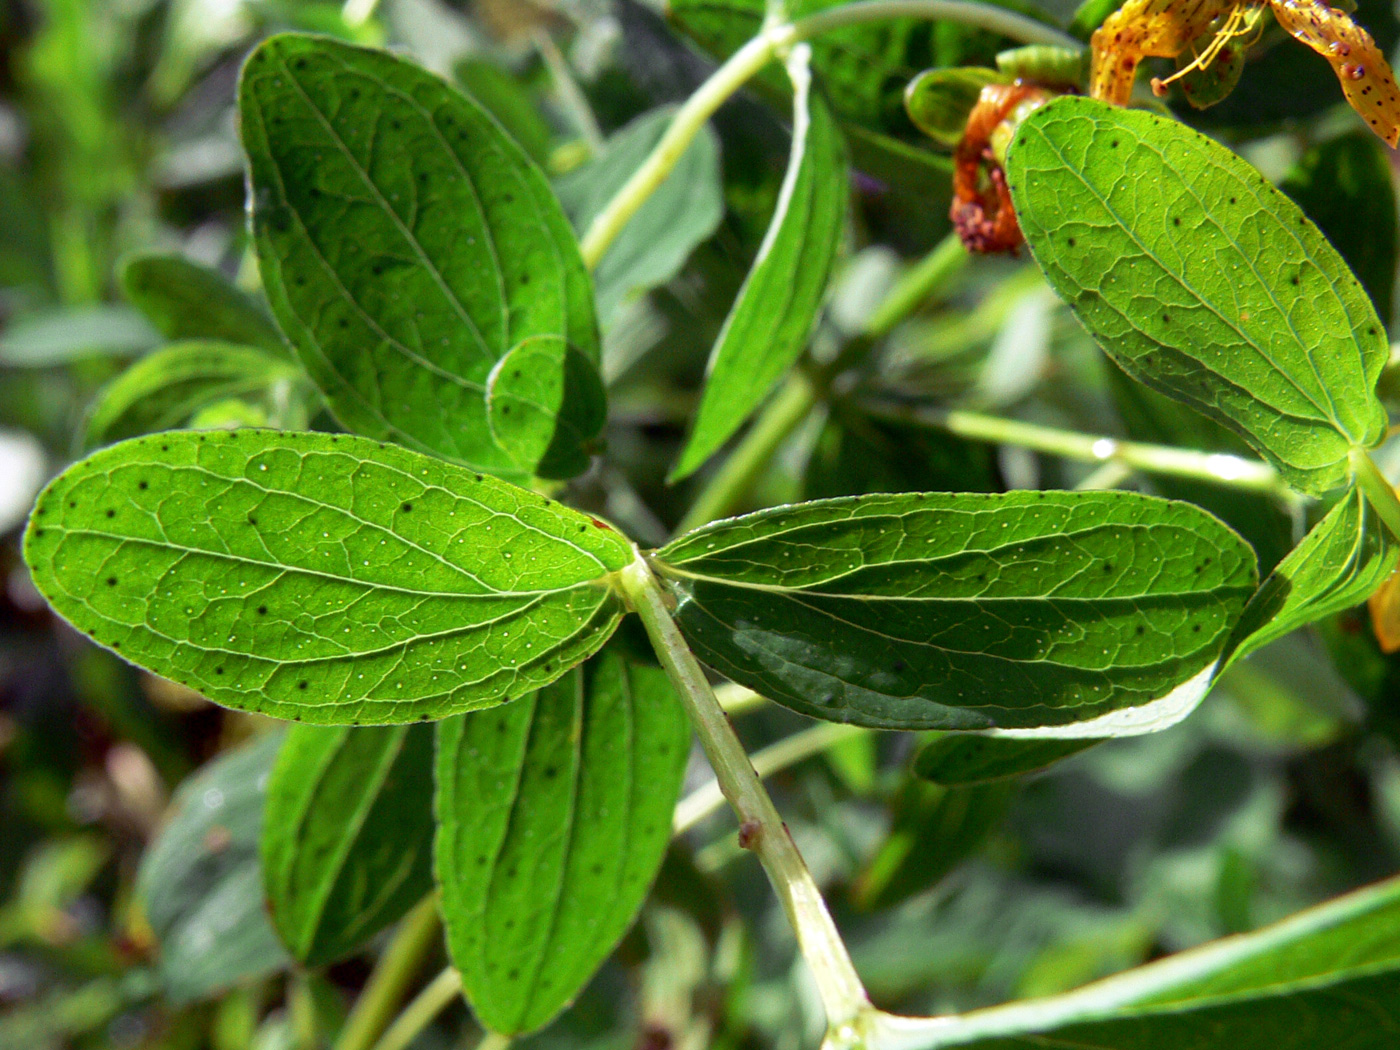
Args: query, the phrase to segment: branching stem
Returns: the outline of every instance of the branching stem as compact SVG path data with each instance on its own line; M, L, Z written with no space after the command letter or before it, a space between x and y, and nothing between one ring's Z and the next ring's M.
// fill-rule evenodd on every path
M369 1050L389 1023L429 951L440 936L441 926L437 896L434 892L413 908L404 918L376 965L365 988L348 1017L335 1046L335 1050Z
M1231 454L1202 452L1058 429L964 410L948 410L874 402L862 404L862 409L880 418L934 427L977 441L1013 445L1070 459L1099 464L1116 463L1145 472L1193 479L1231 488L1291 499L1295 498L1274 469L1266 463Z
M462 987L461 977L457 970L450 966L439 973L402 1011L375 1046L373 1050L406 1050L420 1033L452 1002L457 999Z
M965 0L859 0L793 22L770 24L738 50L685 101L654 149L629 180L595 218L580 243L584 263L594 269L623 227L672 171L697 134L713 114L749 80L793 44L825 32L857 24L901 18L936 19L978 27L1027 43L1081 48L1083 44L1051 26L1002 7Z
M705 674L668 611L665 592L641 554L618 576L620 587L641 620L666 671L683 702L723 792L739 818L745 844L757 854L785 910L816 983L833 1033L849 1031L871 1009L865 991L813 878L718 701Z
M1395 537L1400 541L1400 500L1394 488L1384 476L1367 451L1354 448L1350 457L1354 477L1378 515Z

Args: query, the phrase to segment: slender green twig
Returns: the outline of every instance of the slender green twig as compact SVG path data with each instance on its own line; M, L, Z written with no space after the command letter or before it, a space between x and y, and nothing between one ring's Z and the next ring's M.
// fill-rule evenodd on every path
M592 154L596 156L603 151L605 144L604 136L592 109L577 82L567 60L547 30L540 26L533 32L532 39L536 48L549 71L560 100L582 139Z
M594 268L623 227L666 178L709 118L752 77L793 44L820 34L850 25L900 18L936 19L982 28L1030 44L1047 44L1079 48L1083 44L1049 25L1002 7L965 0L865 0L836 7L794 22L770 24L737 51L685 101L650 155L592 222L581 242L582 255L588 268Z
M823 723L787 737L753 754L750 762L760 779L765 779L824 751L842 741L869 732L865 727L836 723ZM702 785L678 803L673 818L673 834L683 834L719 809L724 803L723 793L717 779Z
M820 400L817 388L806 374L799 370L794 372L768 403L738 445L700 492L678 526L678 532L685 532L733 512L782 444L808 416Z
M635 561L618 575L619 586L639 616L693 724L723 793L739 817L741 841L759 857L794 929L800 949L815 979L831 1031L850 1035L838 1042L853 1043L855 1022L870 1009L867 996L815 882L718 701L707 678L669 613L663 588L639 552Z
M319 1039L315 1004L310 987L308 974L304 970L298 969L291 973L288 983L288 1009L294 1041L297 1050L317 1050Z
M452 1002L457 999L462 987L461 977L457 970L448 966L421 991L398 1016L375 1045L374 1050L406 1050L417 1036Z
M1368 500L1387 527L1396 538L1400 540L1400 500L1394 488L1384 476L1367 451L1362 449L1353 449L1350 458L1353 473L1357 483L1366 495Z
M917 264L901 277L867 321L862 335L874 339L882 338L923 303L944 289L955 276L963 270L970 256L958 236L954 233L947 236Z
M346 0L342 10L342 19L349 27L358 28L370 20L379 4L379 0Z
M388 1025L431 948L439 938L441 927L436 893L428 896L406 915L376 965L365 988L350 1013L335 1045L335 1050L369 1050Z
M876 417L939 428L973 440L1016 446L1089 463L1117 463L1144 472L1189 478L1222 486L1289 499L1295 498L1274 469L1266 463L1231 454L1202 452L1074 432L963 410L947 410L907 405L870 402L861 407Z

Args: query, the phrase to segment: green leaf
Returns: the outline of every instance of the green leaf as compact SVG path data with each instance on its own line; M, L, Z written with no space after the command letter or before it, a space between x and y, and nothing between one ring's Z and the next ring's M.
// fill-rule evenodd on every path
M276 730L218 758L185 781L174 796L168 821L142 860L137 887L148 920L161 944L159 971L168 997L177 1005L220 992L236 982L271 973L290 964L266 915L258 849L268 777L285 734Z
M663 859L689 748L689 725L661 670L627 663L614 652L605 652L557 682L508 706L443 722L439 728L437 866L450 951L472 1005L484 1026L507 1035L545 1026L583 988L631 924Z
M520 468L543 478L568 479L584 472L589 465L594 439L606 423L606 393L595 363L557 337L540 337L524 341L504 356L488 378L488 418L495 441Z
M918 777L946 786L973 784L1007 779L1042 770L1099 743L1095 740L1022 739L968 734L950 734L933 741L921 749L915 759L914 772Z
M679 273L694 249L713 234L724 215L724 201L717 135L707 125L696 137L663 183L644 203L613 242L594 271L599 315L607 327L627 301L666 283ZM605 152L557 181L556 188L563 205L579 232L586 229L655 148L674 116L675 108L667 106L643 114L609 138Z
M477 59L467 59L457 64L453 71L455 78L469 96L491 114L537 164L544 164L550 151L551 130L523 85L508 73L489 61Z
M1318 142L1299 161L1279 187L1307 213L1341 254L1363 285L1384 324L1389 325L1392 315L1397 259L1397 204L1387 151L1371 132L1363 130Z
M246 430L208 433L176 432L115 444L70 467L41 494L26 536L25 554L36 585L58 612L98 642L141 666L191 687L221 705L320 724L401 723L450 715L503 702L549 683L600 647L623 613L605 578L632 560L630 546L617 531L542 496L405 449L348 436Z
M248 60L240 88L241 131L250 166L254 232L264 281L274 314L338 419L354 431L446 456L483 471L520 477L522 470L491 437L485 396L487 377L499 361L528 338L561 338L595 363L599 355L591 286L567 220L543 175L486 111L428 72L391 55L319 38L286 35L267 40Z
M1229 661L1234 661L1296 629L1365 601L1390 575L1400 557L1400 545L1385 527L1362 491L1353 486L1266 579L1245 610L1229 646Z
M1233 1050L1314 1050L1321 1045L1358 1050L1386 1050L1393 1045L1400 1000L1400 880L1390 880L1311 909L1257 932L1209 944L1059 996L1013 1003L936 1021L893 1019L888 1037L873 1035L870 1041L911 1050L1035 1050L1046 1047L1082 1047L1097 1050L1157 1050L1168 1047L1229 1047Z
M793 141L787 172L767 235L712 351L701 401L689 439L671 475L672 482L686 476L703 464L741 425L800 356L817 321L833 261L841 242L849 190L844 143L826 104L812 88L806 45L798 45L788 63L795 89Z
M29 368L51 367L94 356L130 357L144 353L160 343L160 334L135 311L123 306L95 305L68 309L31 317L8 324L0 341L0 365Z
M202 409L226 399L268 394L270 388L291 384L301 376L301 369L284 359L250 347L201 341L176 344L149 354L111 382L98 394L87 419L85 439L89 446L181 426Z
M984 88L990 85L1007 83L1009 78L997 70L973 67L926 70L908 84L905 94L905 104L909 117L919 130L945 148L954 149L962 140L970 114L977 104Z
M429 725L353 727L292 726L271 775L261 843L264 880L274 926L295 958L307 966L323 965L355 952L380 930L397 920L434 888L432 874L434 731Z
M1008 181L1026 239L1050 282L1115 362L1132 376L1235 429L1302 491L1319 495L1347 481L1349 449L1375 445L1385 433L1386 416L1373 391L1389 351L1384 331L1365 293L1331 245L1298 208L1237 155L1174 121L1081 98L1063 97L1037 111L1023 123L1006 156Z
M1067 493L1043 491L1000 494L911 494L826 500L765 511L696 529L657 552L657 569L670 579L678 597L677 621L700 659L733 680L806 715L878 728L990 729L1084 739L1154 731L1185 717L1205 694L1224 643L1255 586L1254 554L1233 531L1195 506L1127 493Z
M274 323L258 302L238 288L218 271L195 263L178 255L148 254L130 258L121 269L121 284L127 299L145 315L166 338L173 341L190 340L208 340L257 347L285 356L286 347Z
M861 910L880 910L889 908L933 887L961 863L975 855L1007 814L1014 792L1014 784L973 785L947 789L909 779L894 802L891 830L852 885L852 897Z

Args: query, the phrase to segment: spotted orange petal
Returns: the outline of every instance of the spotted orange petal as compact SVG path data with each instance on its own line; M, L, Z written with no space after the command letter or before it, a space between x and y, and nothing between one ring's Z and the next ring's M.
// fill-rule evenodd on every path
M1355 24L1347 13L1317 0L1270 0L1270 5L1279 24L1294 37L1326 58L1338 76L1347 100L1376 134L1394 148L1400 140L1400 92L1389 64L1367 31Z
M1090 79L1090 96L1115 105L1127 105L1131 97L1136 70L1141 60L1147 57L1173 58L1185 51L1190 43L1207 32L1213 21L1236 6L1234 0L1127 0L1122 7L1109 16L1091 38L1092 60Z

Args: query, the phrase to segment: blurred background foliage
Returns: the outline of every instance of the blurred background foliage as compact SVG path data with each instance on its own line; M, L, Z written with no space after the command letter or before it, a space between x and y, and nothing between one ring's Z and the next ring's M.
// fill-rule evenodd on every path
M169 341L212 333L180 331L121 274L132 253L166 252L215 271L255 297L233 97L240 58L267 33L296 28L399 49L474 93L553 176L572 218L582 225L655 140L665 116L756 24L742 3L681 3L674 15L638 0L6 0L0 12L0 1049L290 1047L287 968L262 911L255 845L273 726L139 673L61 625L34 592L18 559L18 532L36 487L80 450L93 396L133 361ZM834 733L771 779L779 804L831 902L873 996L884 1009L928 1013L1059 991L1172 951L1257 926L1396 870L1400 850L1400 662L1383 657L1357 611L1281 641L1233 670L1198 715L1164 734L1102 746L1026 781L945 788L913 778L909 763L924 734ZM871 324L871 308L947 234L948 160L915 134L898 102L906 80L926 66L988 61L1005 42L948 26L911 22L843 31L817 47L817 70L847 130L858 173L849 241L811 354L819 362L862 340L870 351L782 448L749 496L751 505L878 490L1074 487L1092 468L1010 447L997 449L871 412L871 404L968 407L1056 427L1220 450L1234 446L1215 426L1121 379L1022 258L965 260L940 294L888 333ZM608 513L644 542L664 540L706 476L666 487L712 342L763 234L787 157L784 105L763 84L724 107L675 180L648 206L599 274L612 405L607 462L574 484L574 499ZM556 1026L525 1042L543 1047L811 1047L820 1037L820 1009L757 864L738 848L729 814L715 813L677 840L643 919L592 986ZM1235 146L1302 204L1343 250L1388 320L1396 281L1394 173L1387 154L1356 128L1324 63L1267 37L1252 56L1239 93L1216 110L1178 114ZM1302 512L1200 485L1107 478L1202 503L1238 527L1270 565L1303 533ZM302 424L284 400L233 390L185 406L204 425ZM368 977L372 955L337 965L302 988L331 1033ZM814 729L799 716L765 705L737 717L754 751ZM458 1005L415 1046L471 1046L480 1032ZM1361 0L1359 18L1389 50L1400 28L1386 0ZM1073 9L1018 0L1012 6L1068 26ZM300 404L313 426L333 425L314 403Z

